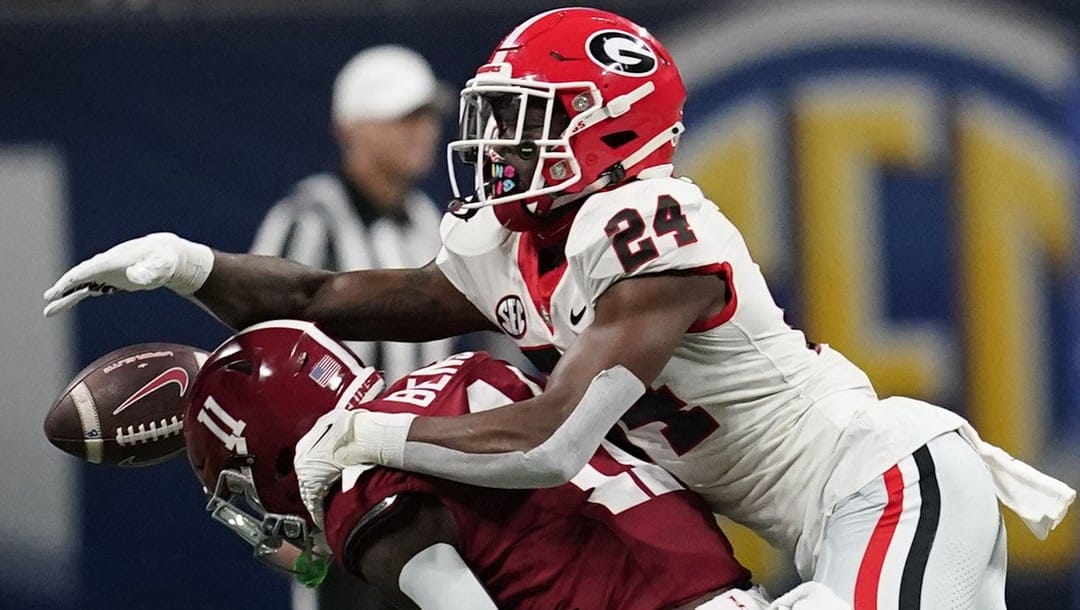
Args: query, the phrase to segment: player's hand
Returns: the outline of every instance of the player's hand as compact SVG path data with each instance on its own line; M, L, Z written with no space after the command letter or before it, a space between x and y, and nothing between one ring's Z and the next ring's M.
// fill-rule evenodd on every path
M188 241L170 233L155 233L121 243L80 263L68 271L50 288L44 292L45 307L43 312L46 317L68 310L87 297L122 292L145 290L167 287L182 295L190 295L201 287L210 273L213 263L213 252L209 247Z
M352 411L341 409L336 409L322 415L297 443L294 458L294 466L299 484L301 499L310 514L315 525L321 529L324 527L324 513L323 504L329 488L340 479L343 469L347 466L335 458L334 453L337 448L352 441L352 417L362 411Z
M799 585L774 601L768 610L851 610L851 605L840 598L827 587L820 583L811 581Z

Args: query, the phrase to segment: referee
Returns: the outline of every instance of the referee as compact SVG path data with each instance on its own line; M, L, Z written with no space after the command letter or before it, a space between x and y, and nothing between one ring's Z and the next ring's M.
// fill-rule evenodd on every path
M289 194L270 209L257 231L250 253L285 257L313 267L337 271L421 266L434 258L439 248L440 209L416 185L434 163L442 112L447 108L448 96L421 55L400 46L388 45L365 49L350 60L339 73L334 84L332 104L332 132L342 155L338 171L315 174L298 182ZM426 343L369 342L348 344L367 364L383 369L389 381L452 354L453 343L450 339ZM317 592L317 603L310 591L293 585L293 610L382 610L391 608L370 587L334 569Z

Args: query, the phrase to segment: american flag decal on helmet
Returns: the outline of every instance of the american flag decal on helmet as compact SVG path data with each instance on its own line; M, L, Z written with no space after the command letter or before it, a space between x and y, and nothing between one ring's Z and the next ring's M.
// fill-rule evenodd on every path
M322 387L326 387L335 386L340 383L341 364L329 355L325 355L309 370L309 377Z

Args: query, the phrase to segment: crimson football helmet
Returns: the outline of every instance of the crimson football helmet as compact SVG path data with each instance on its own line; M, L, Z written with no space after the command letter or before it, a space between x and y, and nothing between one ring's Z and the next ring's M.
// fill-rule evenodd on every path
M563 8L542 13L524 22L500 42L488 61L462 89L459 114L460 137L448 145L448 167L455 196L451 211L493 205L502 224L515 231L530 230L554 209L631 178L647 167L671 163L682 126L681 119L687 90L669 53L647 30L616 14L591 8ZM506 150L537 162L532 175L520 175L505 159ZM523 136L529 110L543 109L543 128L534 135ZM457 171L460 163L471 166L472 185ZM516 120L507 120L501 107L516 110ZM567 125L560 133L553 133L552 126Z
M318 571L325 573L325 544L316 541L314 526L300 498L297 478L293 466L294 446L320 416L333 409L359 405L378 396L385 384L381 373L365 365L348 348L308 322L283 320L260 323L241 331L217 348L202 366L193 385L184 418L184 434L189 460L209 499L206 510L253 546L256 557L274 566L295 573L305 585L320 579Z

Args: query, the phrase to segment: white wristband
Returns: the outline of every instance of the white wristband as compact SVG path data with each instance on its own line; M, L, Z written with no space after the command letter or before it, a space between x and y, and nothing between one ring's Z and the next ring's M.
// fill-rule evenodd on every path
M188 296L199 290L203 285L211 272L214 260L214 255L212 249L205 245L178 238L182 243L179 248L180 258L176 270L166 285L173 291L184 296Z
M406 413L390 413L359 411L352 419L353 440L345 446L337 450L334 457L345 464L374 463L394 468L401 469L404 463L404 451L409 429L416 414Z

